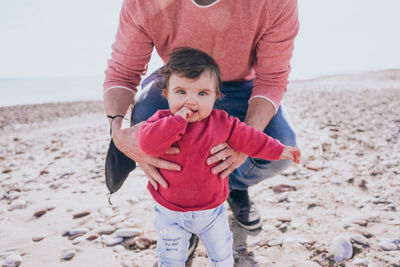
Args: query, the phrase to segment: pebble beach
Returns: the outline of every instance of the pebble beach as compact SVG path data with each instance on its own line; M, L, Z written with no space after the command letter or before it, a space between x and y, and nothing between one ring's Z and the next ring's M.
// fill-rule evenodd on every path
M303 151L299 164L291 166L280 175L262 182L248 191L262 215L263 227L256 231L247 231L239 227L230 215L230 223L234 238L234 250L235 266L254 267L258 266L295 267L341 266L400 267L400 69L356 74L329 76L315 79L291 82L283 102L297 135L298 146ZM110 136L102 101L0 107L0 265L5 266L81 266L128 267L157 266L156 235L153 226L153 201L146 188L147 180L140 167L132 172L121 189L111 197L112 206L108 201L104 175L104 164ZM209 266L206 251L201 241L192 258L188 261L187 266Z

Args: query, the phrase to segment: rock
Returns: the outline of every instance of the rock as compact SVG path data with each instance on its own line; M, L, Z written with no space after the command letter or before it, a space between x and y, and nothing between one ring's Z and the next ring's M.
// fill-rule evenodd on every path
M36 211L33 215L33 216L38 218L42 216L46 213L47 213L48 210L47 209L43 209L43 210Z
M265 265L270 264L271 264L271 261L267 258L263 256L259 255L255 257L254 256L254 260L259 264Z
M76 239L75 237L71 243L74 245L78 244L83 240L83 236L81 235L77 236Z
M12 203L9 208L9 209L7 210L12 211L16 209L21 209L25 207L26 206L26 202L25 201L21 199L18 199L13 202Z
M85 234L89 231L88 229L83 227L84 228L78 228L72 229L67 231L67 235L72 236L78 235Z
M315 160L310 162L306 165L306 168L314 171L318 171L322 169L323 167L323 162L319 160Z
M7 199L12 200L14 200L20 197L20 193L21 195L20 191L11 190L7 192L4 197Z
M115 224L121 222L126 219L125 215L118 215L110 219L109 223L111 224Z
M120 253L126 250L125 249L122 245L117 244L119 245L117 245L113 247L113 251L117 253Z
M47 237L47 234L45 233L42 233L38 234L33 237L32 236L32 241L37 242L41 241L42 240L46 237Z
M273 192L276 193L288 192L289 191L295 190L296 189L292 186L284 184L280 184L273 187Z
M358 244L360 244L364 246L369 246L369 243L367 238L360 234L354 234L350 236L351 240L352 240Z
M88 211L84 211L86 212L81 212L73 215L73 219L76 219L84 217L91 214L90 213L89 211Z
M349 259L352 257L353 251L352 246L350 242L347 238L340 236L333 239L331 246L331 252L334 256L334 259L336 262L340 262L344 260Z
M139 238L136 240L134 245L138 248L141 249L146 249L150 247L153 242L153 241L147 238L143 237L141 238Z
M284 201L288 199L289 192L282 192L284 193L280 193L277 197L278 202L280 202Z
M137 236L135 237L125 238L123 242L123 244L127 245L125 246L130 246L134 245L136 241L139 237Z
M400 220L389 220L388 223L390 225L400 225Z
M96 217L96 222L99 223L104 223L105 222L104 218L100 217L98 217L97 219Z
M6 259L3 265L5 267L15 267L19 266L22 262L23 261L21 256L18 254L10 254Z
M87 236L86 240L91 241L92 241L98 238L100 236L96 235L92 235L88 237Z
M282 241L274 239L270 240L267 242L267 244L270 248L271 247L276 246L280 246L282 245Z
M107 208L102 208L100 211L101 214L105 217L111 217L113 214L113 209L111 208L105 207Z
M367 266L368 265L367 261L361 258L355 258L352 262L353 265Z
M370 262L367 267L381 267L379 265L373 262Z
M65 261L70 260L74 257L76 253L75 250L70 250L68 251L63 255L61 259Z
M106 237L102 237L102 242L108 246L113 246L118 244L122 242L123 240L123 238L121 237L114 237L104 236Z
M368 225L368 221L363 219L357 219L351 222L360 226L366 227Z
M100 235L108 235L112 234L115 230L116 229L112 226L110 225L106 225L104 226L103 226L97 230L97 233Z
M136 236L140 234L142 234L142 230L137 228L125 228L121 229L117 229L119 230L115 231L115 235L118 237L132 237Z
M398 249L396 244L394 244L394 243L387 240L386 240L379 242L379 246L380 246L382 250L387 251L391 251L396 250Z

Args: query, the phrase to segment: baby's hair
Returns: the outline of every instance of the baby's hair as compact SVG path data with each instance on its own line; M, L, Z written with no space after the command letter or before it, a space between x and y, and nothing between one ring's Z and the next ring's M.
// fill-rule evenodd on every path
M156 84L158 88L162 89L166 89L171 74L175 74L183 77L191 79L195 79L199 78L202 73L206 71L212 76L210 77L215 77L216 81L216 92L220 95L221 80L220 75L220 71L218 66L214 59L206 53L196 49L188 47L179 47L174 49L172 53L169 54L169 59L166 65L157 72L162 75L162 79Z

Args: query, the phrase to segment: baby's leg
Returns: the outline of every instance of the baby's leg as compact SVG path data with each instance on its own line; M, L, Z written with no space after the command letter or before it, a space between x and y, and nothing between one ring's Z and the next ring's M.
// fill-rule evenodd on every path
M181 266L184 267L188 256L189 241L191 236L191 233L181 227L177 222L173 220L173 212L168 210L168 215L164 213L165 209L159 208L158 209L156 204L155 209L156 213L156 217L154 223L157 233L158 237L157 241L158 267L170 266L177 267Z
M205 246L212 266L232 267L234 262L233 257L233 253L232 249L233 243L232 233L230 230L228 218L225 208L222 203L216 210L217 214L216 218L199 233L199 237Z

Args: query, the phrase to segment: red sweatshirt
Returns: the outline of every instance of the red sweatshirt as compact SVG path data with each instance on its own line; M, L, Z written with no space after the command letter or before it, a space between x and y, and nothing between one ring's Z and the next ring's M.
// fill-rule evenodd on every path
M139 146L145 153L178 163L182 167L182 171L159 170L170 186L166 189L160 186L157 192L149 182L147 188L158 203L171 210L180 211L192 211L209 209L217 207L225 201L229 194L228 179L222 179L211 173L211 168L217 164L207 165L206 160L210 155L211 147L226 141L235 151L242 152L252 157L261 158L268 160L279 160L284 147L278 140L274 139L233 117L229 116L224 110L213 110L209 117L200 121L189 123L179 115L173 116L169 110L160 110L147 120L141 127L137 135ZM175 155L164 154L172 146L180 147L180 153Z
M134 92L140 81L140 77L146 73L148 63L154 47L164 62L168 62L168 56L174 48L181 46L188 46L204 51L215 59L221 71L223 81L235 81L255 79L251 98L256 97L261 97L271 102L277 108L286 90L290 68L289 64L294 46L294 40L298 30L297 0L221 0L209 7L205 8L197 6L190 0L124 0L120 16L119 26L113 46L111 58L108 62L108 67L105 73L104 92L118 86Z

